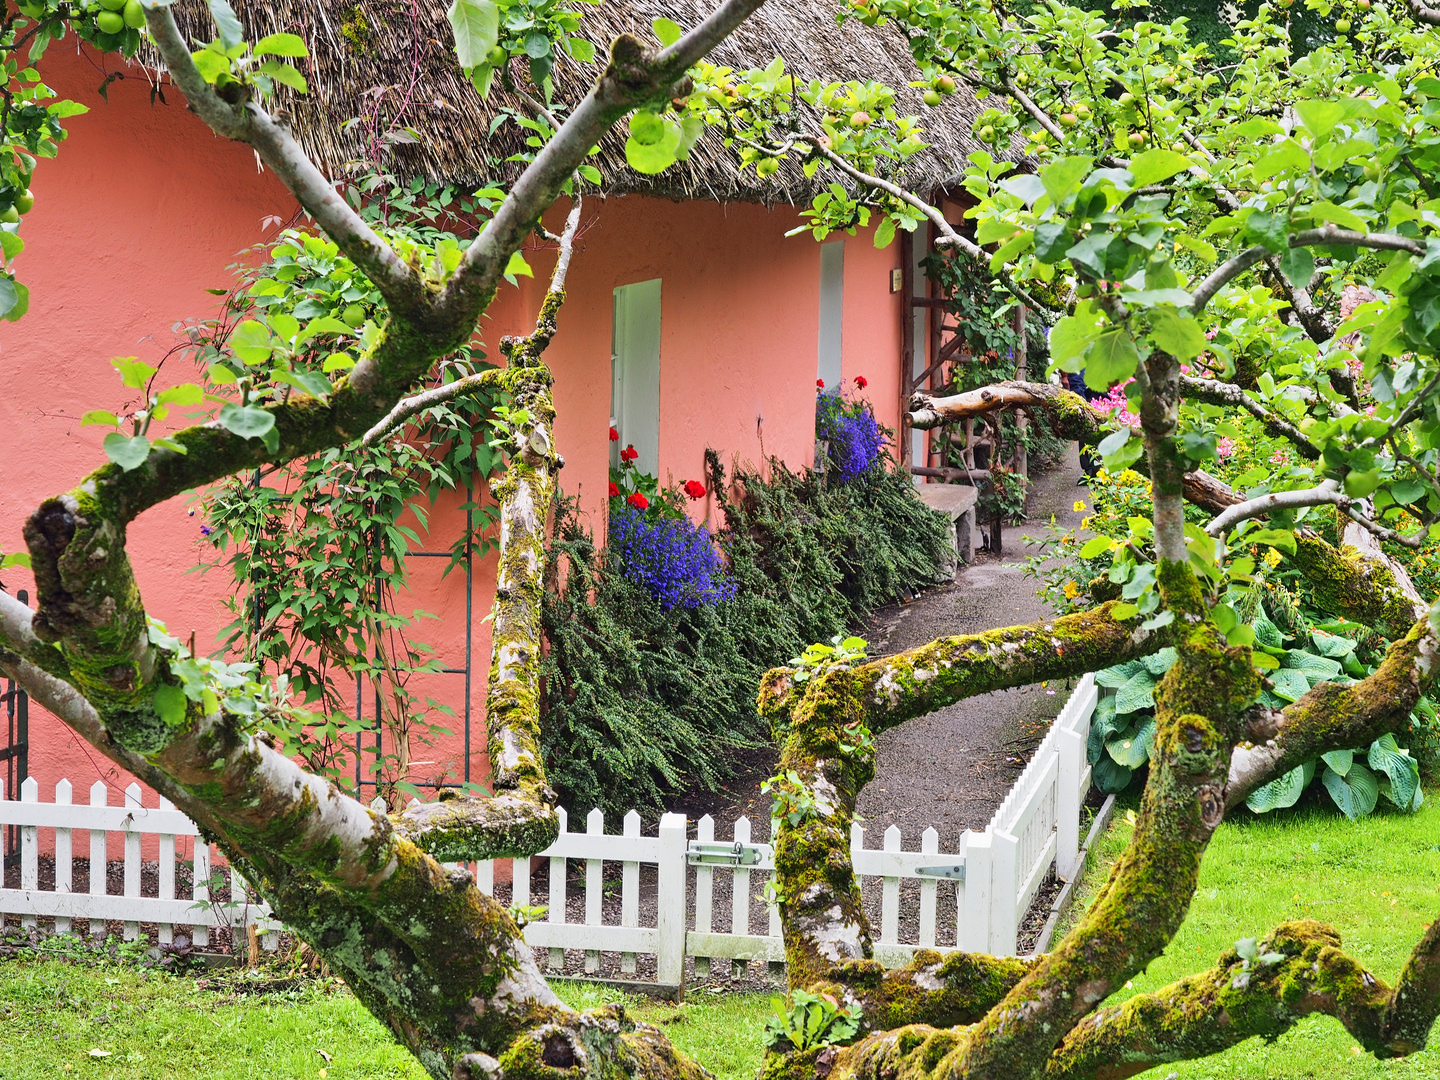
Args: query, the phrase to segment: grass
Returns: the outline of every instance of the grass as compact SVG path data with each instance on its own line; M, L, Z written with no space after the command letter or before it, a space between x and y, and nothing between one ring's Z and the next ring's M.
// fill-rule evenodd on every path
M232 979L222 991L198 987L194 978L123 964L70 963L56 960L14 960L0 963L0 1080L52 1080L70 1075L105 1080L296 1080L326 1076L332 1080L425 1080L426 1074L342 985L314 981L286 992L249 995L233 992L240 982ZM662 1005L639 998L623 999L636 1018L660 1025L678 1047L706 1064L722 1080L752 1080L760 1064L760 1035L769 1007L767 996L715 996L702 992L682 1006ZM620 997L596 986L556 983L557 992L576 1007L589 1008Z
M1392 984L1426 926L1440 914L1440 809L1434 795L1416 815L1383 810L1351 823L1327 805L1308 804L1258 817L1243 810L1222 825L1208 849L1190 914L1164 955L1111 1000L1119 1003L1136 993L1156 990L1183 976L1206 969L1240 938L1262 937L1279 922L1309 917L1333 925L1342 936L1345 950ZM1429 1080L1440 1075L1440 1050L1433 1035L1430 1050L1386 1063L1364 1054L1341 1025L1327 1016L1308 1017L1271 1046L1254 1039L1211 1059L1168 1066L1146 1075L1184 1080L1371 1080ZM1138 804L1133 796L1117 808L1115 820L1098 845L1071 912L1077 917L1129 840L1134 829L1126 814Z

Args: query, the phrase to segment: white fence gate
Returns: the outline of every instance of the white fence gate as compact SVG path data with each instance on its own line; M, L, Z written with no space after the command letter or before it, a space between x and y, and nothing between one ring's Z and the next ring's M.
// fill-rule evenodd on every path
M560 837L538 857L549 859L548 895L531 897L530 859L513 860L512 905L546 904L547 914L524 929L528 944L548 951L550 966L563 965L565 949L586 950L585 971L597 972L602 952L621 953L621 972L634 973L637 954L655 955L657 982L671 987L682 982L686 955L695 957L697 975L708 974L712 960L781 962L785 958L778 912L771 906L766 934L751 933L752 874L773 871L773 847L751 839L751 821L739 818L730 839L716 840L713 818L699 819L696 838L688 841L685 817L666 813L655 836L642 836L639 813L626 814L620 835L606 833L599 809L587 815L585 832L571 832L562 808ZM1092 676L1084 676L984 832L965 832L955 852L940 852L936 829L925 830L918 851L904 851L899 827L886 829L880 848L866 848L864 828L852 826L851 853L856 875L881 881L881 911L875 957L888 966L902 966L919 947L1015 955L1019 925L1050 869L1066 880L1078 869L1081 809L1091 782L1085 747L1098 694ZM0 913L18 914L31 927L38 916L54 916L56 932L67 932L73 919L91 919L91 933L103 932L103 919L124 920L126 938L135 938L139 922L159 923L161 942L170 940L174 924L190 925L202 945L209 927L258 925L273 948L276 925L263 905L212 904L207 890L211 851L188 819L163 800L158 808L143 808L137 784L126 790L124 807L108 807L105 784L93 785L90 806L71 805L68 781L57 785L55 803L40 803L34 779L26 781L20 802L0 802L0 823L22 826L21 888L0 890ZM193 893L190 899L175 898L175 837L195 837ZM105 895L106 833L124 834L124 896ZM141 838L143 834L159 835L159 896L140 896ZM70 892L73 833L90 829L90 892ZM955 945L936 946L939 882L955 882ZM585 862L584 922L567 922L567 859ZM621 863L620 923L603 923L603 863ZM55 889L38 889L38 829L55 829ZM905 878L919 881L915 941L900 941L901 885ZM640 867L656 867L656 925L640 926ZM732 875L729 928L716 928L715 874ZM472 864L478 887L493 893L494 862ZM694 871L694 912L687 901L687 875ZM244 896L243 883L232 873L232 896Z

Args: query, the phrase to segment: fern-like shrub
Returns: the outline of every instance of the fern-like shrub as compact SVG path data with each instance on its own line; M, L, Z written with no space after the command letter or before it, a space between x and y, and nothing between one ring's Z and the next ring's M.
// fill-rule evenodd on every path
M727 565L726 583L734 595L715 603L669 606L626 572L619 553L599 548L569 500L557 510L544 614L549 649L544 664L544 745L548 776L573 816L599 805L607 814L660 809L667 797L682 790L715 791L733 776L741 751L762 747L768 739L754 706L758 679L767 668L785 662L811 644L858 627L875 608L934 583L947 548L948 519L927 509L916 497L909 476L891 466L875 468L843 484L827 483L816 473L791 473L778 460L769 462L769 478L743 470L728 485L716 454L708 454L709 489L716 494L725 522L715 538Z

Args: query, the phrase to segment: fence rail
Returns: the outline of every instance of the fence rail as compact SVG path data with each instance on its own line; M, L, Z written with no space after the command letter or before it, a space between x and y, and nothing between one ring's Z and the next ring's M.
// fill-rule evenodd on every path
M685 956L695 957L697 976L708 975L713 962L784 961L779 913L770 905L766 933L752 933L753 875L773 872L773 847L752 838L752 822L740 817L729 839L716 837L713 818L702 817L690 841L684 816L665 814L654 836L644 836L637 812L625 814L620 834L608 834L599 809L586 816L584 832L572 832L562 808L560 836L537 858L548 859L549 880L543 897L532 895L531 859L512 860L512 905L546 904L546 915L525 928L526 941L546 954L550 967L563 966L565 949L585 950L585 971L598 972L602 952L619 953L622 973L635 973L638 953L655 956L657 983L673 987L683 981ZM857 877L880 881L880 915L875 955L886 966L903 966L919 948L1015 955L1020 922L1050 870L1067 880L1079 869L1081 809L1091 781L1085 748L1098 691L1088 674L1079 684L985 830L964 833L954 852L941 852L936 829L925 829L918 851L904 851L899 827L885 829L879 848L867 847L865 829L852 826L851 857ZM70 783L57 784L53 803L39 803L37 784L27 779L18 802L5 800L0 786L0 825L17 825L21 833L21 888L0 890L0 914L19 914L27 927L52 916L57 932L67 932L75 920L89 920L90 934L103 933L104 920L123 920L127 939L136 937L139 922L159 923L161 942L171 941L174 925L190 925L198 945L206 942L209 927L257 925L273 948L278 927L263 904L220 903L210 900L211 849L188 819L163 799L157 807L142 807L139 785L127 787L122 805L110 807L105 784L92 786L89 806L72 804ZM113 832L124 836L124 895L106 895L106 838ZM141 842L149 833L159 837L158 896L141 896ZM176 897L176 837L194 838L192 896ZM954 883L955 944L936 944L941 882ZM604 923L604 862L621 864L619 923ZM89 831L89 892L71 891L75 833ZM569 860L584 862L584 921L568 922ZM54 888L39 889L39 829L54 829ZM653 925L640 926L641 866L653 866L656 883ZM918 895L913 941L900 941L902 899ZM495 863L470 864L480 889L493 894ZM731 874L729 920L717 908L717 875ZM245 897L244 883L231 871L231 897ZM694 872L693 908L686 896Z

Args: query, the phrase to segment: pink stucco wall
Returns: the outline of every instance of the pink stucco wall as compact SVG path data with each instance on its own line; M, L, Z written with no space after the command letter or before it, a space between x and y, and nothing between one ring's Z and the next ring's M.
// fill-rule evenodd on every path
M264 218L292 216L295 201L246 149L217 139L178 103L152 108L143 78L111 84L108 104L93 91L101 76L65 46L46 57L46 76L60 92L91 105L92 113L72 120L58 160L41 163L33 187L38 200L22 231L29 247L17 267L32 290L31 312L18 324L0 323L0 354L8 391L1 399L0 551L21 550L20 523L42 498L67 488L102 460L102 429L78 425L84 410L123 406L126 396L107 360L133 354L154 363L174 343L173 322L209 314L238 252L275 234ZM728 463L777 455L794 468L809 463L812 451L819 298L819 247L807 236L783 237L799 220L791 207L672 202L630 197L588 201L556 339L547 355L556 374L557 444L567 463L560 480L568 492L580 491L592 525L601 530L607 477L612 295L615 286L661 277L661 478L701 478L705 447L714 446ZM209 550L199 545L199 519L177 498L142 515L131 529L129 546L147 608L181 637L194 630L202 648L224 622L225 572L189 573ZM846 238L842 368L847 379L864 374L878 417L893 428L898 418L899 297L889 292L889 269L898 265L898 244L879 252L864 233ZM98 777L119 788L130 780L39 709L33 709L31 765L45 799L64 775L82 792ZM411 560L413 594L401 601L440 616L415 630L451 667L463 662L465 596L460 575L440 578L441 560ZM537 278L505 287L480 327L487 342L528 329L554 256L538 249L529 253ZM483 702L489 625L480 622L494 590L492 567L476 562L472 776L483 779ZM445 547L460 528L459 498L448 495L432 514L427 548ZM458 767L459 738L417 756L413 778L423 781ZM421 688L462 711L462 676L437 674ZM34 588L22 571L5 574L7 589ZM187 363L173 361L176 382L195 377ZM561 210L546 219L558 229Z

